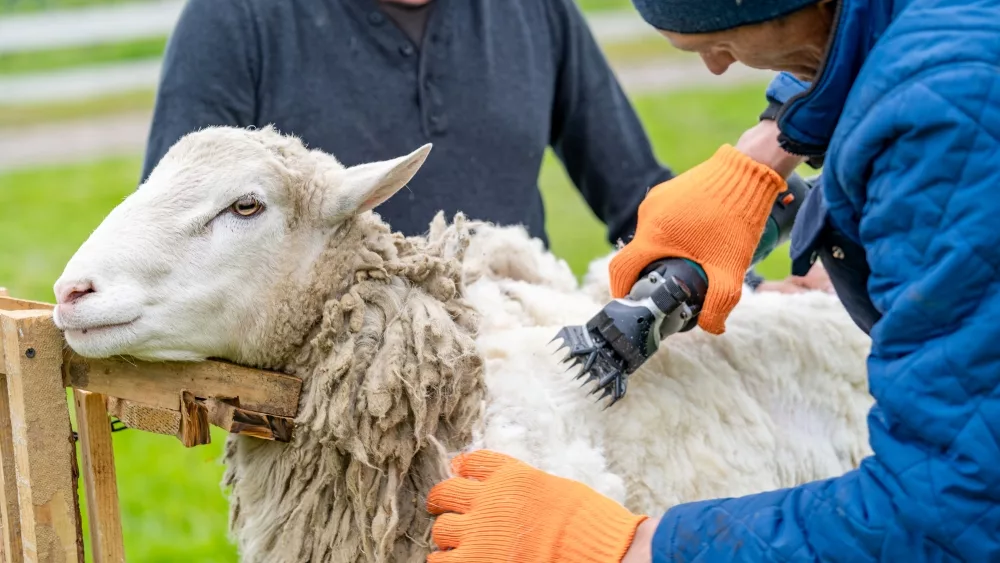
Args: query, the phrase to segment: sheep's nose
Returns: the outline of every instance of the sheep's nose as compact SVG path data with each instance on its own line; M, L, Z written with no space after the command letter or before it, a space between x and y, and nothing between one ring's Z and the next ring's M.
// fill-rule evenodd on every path
M91 281L83 281L85 282L67 283L63 284L56 290L57 304L64 305L72 304L87 295L96 291Z

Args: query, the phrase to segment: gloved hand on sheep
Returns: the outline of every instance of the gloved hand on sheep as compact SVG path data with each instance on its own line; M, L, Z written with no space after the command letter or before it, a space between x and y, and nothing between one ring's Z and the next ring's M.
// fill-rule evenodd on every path
M855 323L873 338L867 376L876 403L868 418L873 454L844 475L752 495L676 504L660 516L629 512L588 487L545 473L504 454L476 452L454 464L457 475L433 488L428 508L439 517L432 532L441 549L428 559L431 563L745 561L1000 561L1000 348L996 344L1000 314L1000 232L997 228L1000 137L1000 2L964 0L788 0L740 3L729 0L632 0L642 16L678 48L698 53L708 68L719 75L734 62L780 71L767 93L779 110L776 122L761 123L738 147L724 146L709 160L651 190L641 208L636 236L609 264L613 296L625 296L643 268L661 257L685 257L700 263L709 275L709 294L699 320L703 330L720 336L741 297L741 283L772 201L784 187L782 159L753 136L773 126L790 158L825 156L822 189L813 190L798 217L791 241L796 271L803 272L819 257Z

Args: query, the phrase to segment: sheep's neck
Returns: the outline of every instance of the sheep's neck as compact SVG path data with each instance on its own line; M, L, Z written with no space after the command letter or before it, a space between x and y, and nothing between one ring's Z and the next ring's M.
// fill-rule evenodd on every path
M445 450L458 450L470 442L485 393L483 363L475 344L477 317L461 293L461 255L450 255L455 246L391 235L375 221L360 222L347 232L365 234L360 240L332 245L329 257L321 261L331 269L317 268L317 280L347 280L341 287L325 287L325 302L317 304L306 343L286 368L302 376L304 383L294 442L288 445L249 445L238 439L227 455L227 482L233 486L233 530L245 540L268 531L258 529L258 517L293 528L327 526L316 536L330 544L310 547L312 556L289 561L319 560L323 550L345 549L343 561L391 560L406 561L411 557L397 550L414 550L415 561L423 561L421 543L429 541L430 519L423 506L430 487L445 475ZM282 482L261 483L256 475L267 475ZM292 547L275 535L272 546ZM341 534L345 530L359 538L356 543ZM261 548L270 559L278 552Z

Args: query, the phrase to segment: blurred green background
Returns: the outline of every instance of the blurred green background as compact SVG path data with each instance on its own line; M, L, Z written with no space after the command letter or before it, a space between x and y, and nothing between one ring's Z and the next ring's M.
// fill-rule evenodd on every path
M48 48L4 49L2 29L17 17L41 17L55 10L89 5L120 6L161 3L155 0L0 0L0 286L6 286L14 296L52 302L52 285L66 261L105 215L134 190L140 171L143 136L99 150L117 130L104 130L99 125L126 118L141 122L148 118L153 98L152 86L123 87L118 91L58 97L52 90L39 89L39 100L6 96L34 79L95 73L133 63L155 61L164 47L166 35ZM214 428L212 445L185 450L176 439L128 430L114 434L119 492L126 551L129 561L154 562L181 561L236 562L236 554L226 535L227 505L220 485L222 432ZM707 85L638 89L631 95L661 161L680 172L708 157L720 144L735 141L763 107L764 81L731 83L721 80ZM553 251L567 260L575 272L582 274L590 260L609 251L602 225L593 217L550 152L540 175ZM601 43L617 72L634 79L692 61L691 56L673 51L667 42L654 35L621 33ZM578 0L590 17L629 16L631 5L628 0ZM784 277L788 272L787 248L780 249L759 268L769 279ZM89 124L96 128L91 137L78 138Z

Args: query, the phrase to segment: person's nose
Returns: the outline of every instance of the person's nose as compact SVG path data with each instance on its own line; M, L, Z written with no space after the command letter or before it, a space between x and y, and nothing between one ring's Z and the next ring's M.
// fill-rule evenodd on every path
M701 52L700 55L709 71L716 75L721 75L736 61L734 57L727 52Z

